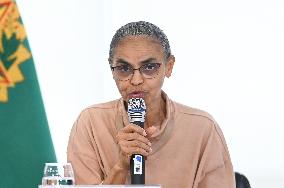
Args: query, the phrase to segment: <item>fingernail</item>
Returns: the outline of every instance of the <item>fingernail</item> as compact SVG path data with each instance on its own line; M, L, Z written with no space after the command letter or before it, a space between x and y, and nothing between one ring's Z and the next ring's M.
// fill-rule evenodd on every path
M148 142L148 145L151 146L151 142Z
M147 134L145 130L143 132L144 137L145 136L147 136Z
M152 148L150 148L150 154L152 152Z

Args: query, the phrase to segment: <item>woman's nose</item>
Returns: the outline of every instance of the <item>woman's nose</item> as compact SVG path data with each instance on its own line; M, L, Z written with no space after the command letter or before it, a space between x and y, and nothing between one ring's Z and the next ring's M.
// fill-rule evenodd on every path
M132 85L139 85L143 83L144 82L144 78L142 74L139 70L140 69L135 69L131 78L130 81Z

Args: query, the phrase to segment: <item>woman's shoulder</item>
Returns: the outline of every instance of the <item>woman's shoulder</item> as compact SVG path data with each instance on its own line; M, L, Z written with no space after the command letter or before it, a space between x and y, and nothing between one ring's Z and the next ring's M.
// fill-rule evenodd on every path
M110 101L94 104L89 106L84 110L93 109L111 109L115 108L118 104L118 103L120 100L121 99L118 99Z
M206 119L210 121L215 122L215 121L211 114L210 114L206 111L196 108L185 105L177 102L173 102L175 110L177 114L184 114L186 116L190 117L194 117L204 119Z
M94 104L86 107L80 112L79 117L80 118L87 118L87 119L91 116L96 115L94 114L101 115L105 114L107 115L108 113L112 113L116 111L117 111L120 99L116 99L116 100Z

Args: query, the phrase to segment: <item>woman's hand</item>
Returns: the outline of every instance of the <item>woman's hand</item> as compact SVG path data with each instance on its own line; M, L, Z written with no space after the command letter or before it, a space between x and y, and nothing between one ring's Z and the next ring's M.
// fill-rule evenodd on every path
M148 156L152 150L150 141L146 138L147 135L144 129L134 124L128 124L128 125L121 129L116 136L118 144L120 148L121 152L120 151L119 165L121 168L128 169L129 167L130 162L130 158L132 154L140 154L144 156Z

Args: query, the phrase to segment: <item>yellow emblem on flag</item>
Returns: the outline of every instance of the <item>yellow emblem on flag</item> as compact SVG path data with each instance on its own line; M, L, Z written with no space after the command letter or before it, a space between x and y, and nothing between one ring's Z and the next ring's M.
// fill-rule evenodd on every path
M8 89L15 86L15 84L23 81L24 77L19 67L20 64L31 58L31 54L29 50L25 46L23 42L26 38L26 34L23 26L20 20L20 15L16 5L14 1L10 0L0 0L0 102L8 102ZM13 48L16 50L11 50L13 45L17 45Z

